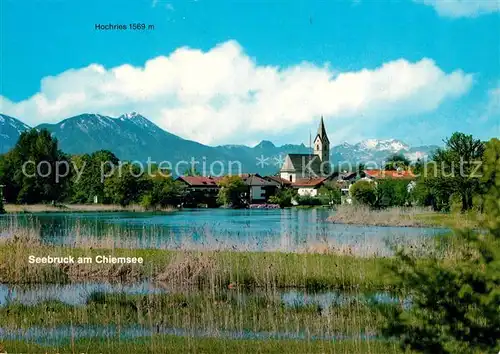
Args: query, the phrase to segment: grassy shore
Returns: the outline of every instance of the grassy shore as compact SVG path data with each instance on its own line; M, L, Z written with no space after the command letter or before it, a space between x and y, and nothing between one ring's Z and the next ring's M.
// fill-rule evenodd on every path
M30 205L16 204L5 204L4 208L7 213L32 213L65 212L142 212L149 211L140 205L133 205L123 206L112 204L61 204L57 205L45 204L34 204ZM163 208L155 211L162 211L166 212L175 210L176 209L171 207L169 208Z
M457 213L441 213L433 212L428 209L420 208L408 208L396 207L379 210L375 210L365 206L349 205L342 205L337 207L333 215L328 218L328 220L335 223L380 226L415 227L435 227L458 228L475 228L478 226L479 214L471 212L465 214Z
M357 257L349 255L338 254L227 251L180 251L149 249L101 248L97 243L92 246L81 247L50 246L17 239L0 244L0 282L9 283L52 283L85 280L103 280L130 281L146 278L151 278L174 285L225 286L231 285L249 287L297 287L313 289L335 288L348 289L352 288L375 289L391 288L391 281L385 270L391 259L370 257ZM90 257L94 262L90 264L67 264L63 265L45 264L29 264L29 256L42 257L60 257L73 256L76 262L79 257ZM143 264L96 264L94 260L101 255L119 257L143 257Z
M42 353L46 354L65 353L157 353L204 353L208 354L231 353L246 353L250 354L261 353L350 353L385 354L402 353L396 344L383 341L363 341L351 340L329 341L261 340L232 340L212 338L195 338L158 335L154 336L129 340L108 339L104 340L77 340L71 343L53 346L45 346L24 341L4 341L0 346L0 353L2 348L8 353Z

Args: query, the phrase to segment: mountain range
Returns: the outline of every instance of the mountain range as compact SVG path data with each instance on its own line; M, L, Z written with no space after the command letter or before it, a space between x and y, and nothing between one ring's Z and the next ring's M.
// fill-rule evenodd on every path
M179 161L190 161L193 156L201 165L204 160L207 167L214 161L222 161L227 168L229 161L241 161L242 172L253 172L263 174L272 174L277 172L285 155L289 153L307 153L311 150L303 144L298 145L290 144L278 146L265 139L253 147L242 145L229 145L209 146L179 137L162 129L140 114L133 112L115 118L97 114L83 114L65 119L55 124L41 124L33 128L49 130L58 140L61 148L65 153L76 154L90 153L103 149L109 150L122 160L145 161L149 158L157 162L168 160L173 164ZM335 164L344 161L355 163L365 163L369 161L381 162L393 154L403 154L411 160L426 157L436 149L436 145L412 147L397 139L389 139L383 140L370 139L354 144L345 143L331 147L330 161ZM20 134L24 131L32 128L15 118L0 113L0 153L5 153L14 146ZM220 166L214 166L213 174L220 172Z

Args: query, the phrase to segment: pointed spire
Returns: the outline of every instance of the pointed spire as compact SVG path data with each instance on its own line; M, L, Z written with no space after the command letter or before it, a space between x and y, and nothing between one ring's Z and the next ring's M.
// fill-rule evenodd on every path
M326 137L327 141L328 139L325 127L324 122L323 116L321 116L320 124L319 125L317 134L321 139L323 142Z

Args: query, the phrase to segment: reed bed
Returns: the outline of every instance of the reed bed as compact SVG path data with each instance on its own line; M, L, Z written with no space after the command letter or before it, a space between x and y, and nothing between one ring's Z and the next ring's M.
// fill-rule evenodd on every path
M59 204L55 205L49 204L5 204L4 208L7 213L36 213L59 212L145 212L149 210L138 204L133 204L126 206L122 206L114 204ZM155 209L155 211L168 212L177 210L173 207Z
M459 213L437 213L428 208L412 207L393 207L379 210L370 208L362 205L339 205L333 215L328 218L329 221L341 224L351 224L377 226L416 227L442 227L475 228L478 226L478 220L480 216L476 213L461 214Z
M105 240L101 245L97 239L90 242L77 243L71 246L57 246L45 244L33 236L30 230L23 234L17 234L8 239L4 238L0 244L0 282L9 283L53 283L86 280L103 280L130 281L147 278L178 285L195 284L201 287L214 285L224 287L230 284L247 287L270 287L345 288L357 287L372 288L385 288L391 285L384 273L384 267L391 259L379 258L357 257L341 254L262 252L216 250L204 251L152 249L106 248L110 242ZM29 256L42 257L52 257L73 256L75 260L79 257L88 257L94 260L100 255L119 257L143 257L143 264L98 264L94 262L81 264L29 264Z
M68 242L59 243L43 239L36 218L21 224L15 216L2 220L0 232L0 283L19 284L34 284L107 281L124 283L147 279L168 291L162 294L91 293L84 305L70 305L60 301L50 300L28 305L12 301L0 307L0 333L22 333L39 330L43 334L63 330L70 334L47 340L40 338L3 340L2 344L7 352L117 352L122 351L159 353L170 352L193 352L216 353L234 351L245 353L265 352L350 353L400 353L398 348L393 342L378 338L379 328L385 323L377 305L357 300L364 292L387 291L398 295L402 289L394 289L394 280L387 270L395 260L390 256L382 256L376 251L380 244L373 244L373 253L362 252L357 248L325 239L315 239L291 250L285 237L278 243L263 244L264 252L257 252L245 243L233 244L228 240L208 236L203 244L186 242L174 245L162 235L145 234L140 237L112 228L102 236L96 237L93 227L82 222L74 225ZM286 304L280 294L282 289L300 289L311 294L333 290L355 294L352 300L327 305L311 302ZM93 260L102 255L117 257L141 257L145 261L140 264L28 264L29 257L63 256L88 257ZM436 251L431 238L397 243L420 254L422 258L437 255L453 260L453 241ZM111 330L110 334L86 339L70 333L92 328ZM128 338L131 329L139 328L135 338ZM402 301L382 306L405 306ZM182 335L168 334L174 329ZM284 334L286 339L272 338Z
M51 283L92 280L135 281L146 278L178 285L195 284L199 286L214 284L221 286L234 285L248 287L270 287L343 288L387 289L393 285L386 269L393 261L392 256L380 255L378 243L374 243L372 252L364 252L370 249L370 244L364 244L364 249L358 249L349 245L336 244L334 240L315 240L301 245L292 251L287 247L283 250L273 244L265 246L266 252L257 252L243 242L236 246L219 239L207 237L208 242L201 244L184 243L173 248L163 236L156 239L150 235L139 238L110 232L100 237L93 236L93 228L78 224L70 231L73 235L69 242L61 244L50 244L41 239L39 226L36 222L22 227L16 218L11 218L0 233L0 282L15 283ZM417 252L423 257L436 254L434 239L427 237L416 240L395 240L395 245ZM68 264L29 264L29 256L40 257L56 257L71 256L76 260L80 257L88 257L92 262ZM97 256L143 258L143 264L99 264L95 262ZM439 250L440 256L453 258L454 246L451 237L450 242ZM147 244L157 246L150 249Z
M130 340L109 339L77 340L62 344L58 344L48 347L39 343L26 341L5 341L2 347L0 343L0 349L8 353L46 353L50 354L63 353L148 353L152 354L177 353L205 353L209 354L230 353L254 354L259 353L324 353L351 354L355 353L378 354L388 354L403 353L396 344L385 341L345 340L333 341L318 340L314 341L288 340L273 339L269 340L232 340L216 338L202 338L156 335Z

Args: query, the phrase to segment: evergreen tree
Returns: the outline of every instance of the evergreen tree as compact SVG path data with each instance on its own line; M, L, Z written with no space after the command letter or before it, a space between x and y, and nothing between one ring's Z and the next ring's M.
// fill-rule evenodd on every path
M397 252L397 262L391 269L397 278L397 287L406 290L405 296L410 300L411 305L407 307L385 308L384 312L388 320L383 332L386 336L398 338L403 349L427 353L497 353L500 349L500 182L500 140L492 139L486 146L485 158L482 171L484 221L480 224L485 232L476 232L469 230L456 231L453 240L455 252L453 259L442 259L438 248L431 257L421 259L413 253L403 250Z

